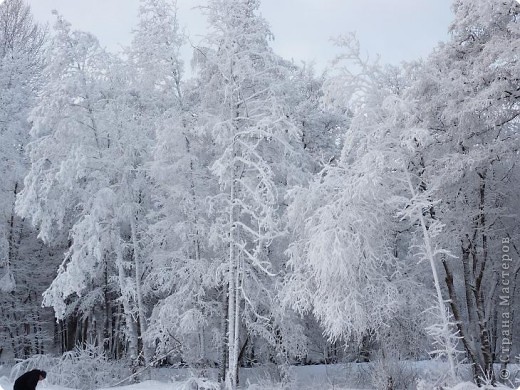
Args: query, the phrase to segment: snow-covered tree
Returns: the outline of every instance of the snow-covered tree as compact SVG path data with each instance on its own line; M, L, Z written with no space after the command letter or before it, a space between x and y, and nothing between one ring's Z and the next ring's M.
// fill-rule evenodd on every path
M198 102L198 95L194 86L186 85L182 79L183 71L180 49L185 40L177 20L175 1L143 0L140 5L139 20L129 52L129 62L130 72L133 76L132 87L140 102L138 122L144 131L149 131L154 141L150 164L145 167L152 179L149 190L153 191L152 198L153 205L147 215L147 253L150 269L144 279L144 291L155 305L150 310L150 326L147 332L147 340L156 347L156 352L160 354L177 349L182 350L182 359L189 362L201 361L206 358L205 347L205 322L214 315L214 311L204 298L208 284L215 285L208 274L207 241L207 228L204 224L205 197L209 195L212 188L207 167L207 148L196 127L196 109Z
M348 116L333 104L325 104L323 87L326 80L325 74L317 75L312 64L304 64L300 67L292 66L290 72L286 77L285 82L279 87L286 100L290 118L300 130L301 138L300 142L304 155L309 157L308 167L302 161L302 171L309 171L316 174L326 163L334 162L340 155L344 133L347 126Z
M44 304L54 307L58 318L80 314L96 326L90 326L93 342L102 343L107 353L115 353L118 343L119 331L112 320L112 315L121 320L129 345L128 353L135 364L139 358L139 330L145 329L142 299L139 289L142 277L141 237L142 233L140 223L149 196L146 190L147 184L141 168L146 160L149 147L147 136L135 118L140 102L129 93L122 65L102 50L95 38L89 34L72 30L67 22L58 15L45 73L46 81L37 105L32 114L32 141L28 148L31 166L17 204L17 211L39 228L39 236L50 245L62 235L69 235L70 245L57 276L45 294Z
M422 325L421 335L425 333L425 322L420 320L423 304L434 302L428 288L420 287L425 281L410 277L416 276L414 256L423 253L430 263L438 299L437 306L443 320L443 336L449 349L448 358L453 356L453 335L455 331L444 315L445 307L437 270L442 250L436 250L433 235L422 214L426 206L417 199L416 188L424 184L416 174L415 165L421 158L422 150L430 146L431 140L428 130L409 126L415 109L414 102L406 100L405 93L410 81L402 72L391 67L385 68L360 56L359 45L354 35L349 35L339 41L349 50L338 60L346 60L354 66L339 67L338 71L328 82L326 99L352 113L350 126L346 133L341 157L337 164L330 164L306 187L292 191L292 203L289 208L291 225L294 230L294 240L288 249L291 271L286 279L285 296L287 302L298 311L314 313L331 339L345 338L363 345L369 335L379 341L384 355L392 348L400 349L397 336L387 329L400 329L402 333L410 331L398 325L402 316L407 316L415 331ZM455 360L451 371L455 377Z
M238 359L241 348L245 341L241 334L243 327L249 332L265 333L272 325L270 308L275 296L272 286L280 265L273 262L272 245L284 231L279 209L291 166L292 141L298 138L298 131L288 118L277 89L286 74L286 68L279 57L273 53L268 42L271 35L265 21L257 14L259 2L252 0L216 0L209 3L208 16L211 34L207 39L208 48L201 48L198 53L199 75L206 88L201 96L204 128L211 136L216 158L211 167L219 182L220 192L210 200L214 218L211 239L218 256L225 259L220 268L225 301L223 306L227 339L225 346L227 362L221 362L222 367L229 366L225 379L227 388L235 389L237 385Z
M36 265L45 259L46 251L38 252L42 249L30 227L15 214L14 206L17 193L21 190L23 180L27 167L24 151L29 138L30 125L27 116L34 104L36 95L41 84L41 77L45 39L45 30L34 21L30 8L21 0L10 0L0 3L0 140L0 173L3 179L0 188L0 300L2 323L0 330L0 338L6 346L5 350L7 354L11 352L17 358L25 357L43 350L48 344L49 338L44 336L41 319L48 319L48 313L40 308L41 300L40 295L45 287L44 272L40 275L30 272Z
M27 114L30 109L38 87L38 78L43 64L41 56L44 36L39 26L33 22L30 10L21 0L15 1L11 0L0 4L0 88L2 92L0 99L0 134L3 140L0 151L0 168L4 179L1 190L0 212L2 217L0 227L2 239L2 254L0 258L3 271L1 276L5 282L3 290L8 292L14 289L14 278L10 269L16 247L18 225L14 225L20 221L15 220L14 207L15 198L21 187L21 182L25 167L25 162L23 151L29 135L29 125L27 121Z
M520 45L518 4L483 0L478 2L458 1L454 3L455 19L451 28L452 37L448 42L439 46L428 59L422 72L418 75L409 96L418 103L415 123L430 130L435 141L425 160L422 176L436 188L435 197L443 201L434 207L435 216L445 225L441 238L444 246L459 258L442 262L451 306L467 356L472 365L474 380L479 384L482 377L493 378L493 359L500 351L500 315L505 314L498 310L502 272L500 263L501 241L518 237L518 225L512 216L518 213L518 196L515 189L518 177L517 163L519 115L518 95L520 86L519 81L518 49ZM510 284L518 284L518 271L511 270ZM506 317L514 313L514 302L511 301L507 312ZM506 355L511 356L512 347ZM457 280L463 281L460 288Z
M95 38L85 33L71 31L70 25L58 15L54 35L48 51L45 81L36 106L31 115L33 126L31 132L32 140L27 149L31 165L25 180L25 186L17 200L17 212L39 229L39 237L48 245L55 245L69 237L71 241L65 261L58 271L58 275L45 294L45 304L54 306L57 318L81 315L92 320L96 312L106 318L98 323L103 326L109 323L110 308L115 288L108 276L112 274L106 254L106 246L111 245L107 239L97 240L103 229L96 230L96 219L104 214L102 198L106 193L98 193L110 179L105 173L106 164L103 153L111 141L102 128L104 124L99 113L105 104L101 83L106 79L108 56L103 52ZM101 335L92 335L100 340L109 340ZM104 304L106 310L99 309ZM98 207L98 211L89 209Z
M313 311L331 337L356 335L361 336L370 330L378 331L396 308L397 289L386 277L396 271L396 259L392 250L394 225L392 212L387 205L389 191L392 185L376 168L389 167L388 158L378 150L381 139L376 139L377 133L371 134L373 143L368 144L367 128L373 123L361 123L365 119L373 122L373 117L359 115L359 123L352 123L341 157L341 164L327 166L308 187L293 190L289 212L291 227L296 234L288 252L290 258L289 265L293 270L289 274L286 289L286 299L300 312ZM366 84L367 94L364 100L374 99L374 86ZM367 110L374 109L374 102L366 101ZM334 79L331 84L344 86ZM366 83L376 82L366 78Z

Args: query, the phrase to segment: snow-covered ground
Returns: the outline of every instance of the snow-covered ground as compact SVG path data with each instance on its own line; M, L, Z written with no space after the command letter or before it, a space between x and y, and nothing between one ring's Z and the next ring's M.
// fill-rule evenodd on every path
M333 390L372 389L381 388L385 375L384 371L392 370L393 375L397 378L394 384L396 389L411 389L430 390L436 388L449 388L446 384L448 368L445 363L430 361L421 362L406 362L399 365L382 367L375 363L358 363L305 366L291 366L285 373L285 381L282 385L279 368L266 366L248 369L240 369L240 388L246 390L290 390L294 389L303 390ZM218 384L203 377L214 377L216 373L205 370L187 369L159 368L148 374L138 383L114 386L117 381L107 375L106 382L99 390L219 390ZM0 367L0 390L12 390L13 379L9 377L8 369ZM49 377L38 385L37 390L78 390L54 384L53 378ZM461 377L462 382L450 388L454 390L483 390Z

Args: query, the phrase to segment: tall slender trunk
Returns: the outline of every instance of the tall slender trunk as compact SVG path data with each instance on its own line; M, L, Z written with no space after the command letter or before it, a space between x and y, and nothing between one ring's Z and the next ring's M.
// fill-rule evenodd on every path
M227 360L229 365L226 377L226 386L228 390L235 390L237 385L236 380L237 364L235 358L235 353L236 345L234 344L236 339L235 321L236 313L235 314L236 306L236 297L237 293L235 276L237 271L234 257L230 257L228 289L228 311L227 315L228 329L228 333L227 337L228 343L227 349L228 355ZM230 255L233 255L233 249L230 250Z
M186 130L186 125L183 120L183 127L185 131L183 133L185 140L186 153L189 157L188 175L189 177L189 191L191 198L192 205L191 208L191 214L187 216L190 221L190 236L193 247L193 257L196 264L200 264L201 260L201 242L199 232L197 211L198 212L196 197L194 170L194 163L191 150L190 141ZM199 331L199 357L204 358L206 354L204 331L203 325ZM179 90L180 95L180 87Z
M233 354L234 380L234 386L233 390L235 390L238 384L239 380L239 369L238 365L240 352L240 306L241 298L242 280L242 276L240 264L240 258L237 257L237 268L235 276L235 306L234 317L233 319L235 323L234 327Z
M226 376L228 364L227 355L228 357L228 333L229 329L228 322L228 313L229 299L228 295L229 287L227 283L222 287L222 302L221 300L222 312L221 325L222 337L221 350L219 366L219 380L222 384L226 380Z
M491 350L490 333L488 328L489 320L485 311L485 307L484 294L482 290L482 285L484 274L488 259L488 243L487 236L486 213L485 209L486 201L486 184L487 168L478 174L480 179L479 196L479 218L478 223L481 236L482 253L479 266L476 270L475 286L474 290L478 322L478 328L481 348L481 352L483 360L483 368L485 376L494 382L493 359L493 351Z
M128 351L132 364L133 365L137 365L138 355L138 343L137 330L132 315L132 310L126 290L125 292L126 286L126 273L124 269L123 260L122 248L118 246L117 251L117 259L116 259L118 271L118 278L121 294L121 301L123 308L126 326L126 335L128 338Z
M131 229L133 252L132 250L135 270L136 295L137 297L138 321L142 348L144 366L147 366L149 362L149 358L146 346L144 342L143 337L147 330L146 318L142 290L142 275L140 253L139 246L138 233L136 223L137 225L138 216L136 215L131 221Z
M438 275L435 262L433 249L429 232L424 217L421 210L419 210L419 220L421 225L426 253L428 259L432 270L437 297L437 301L442 319L443 335L445 339L446 351L450 367L450 373L453 380L456 381L456 372L455 359L451 350L451 337L450 324L448 319L440 285L440 281ZM416 197L416 193L413 187L410 176L408 171L406 171L408 186L413 199Z
M480 374L479 370L483 369L484 363L481 354L478 352L482 350L480 337L478 337L478 333L479 321L477 315L476 302L473 290L473 264L476 260L473 254L474 250L472 243L468 236L462 240L461 246L465 297L466 308L468 313L467 330L463 336L466 341L465 345L467 349L466 350L472 361L473 376L476 383L480 383Z
M472 366L474 383L481 384L483 378L494 381L493 363L494 359L494 348L492 343L490 327L493 327L492 321L496 321L493 317L496 308L493 302L497 300L495 292L497 283L484 286L485 277L488 258L488 243L486 213L486 170L479 172L478 213L473 220L472 235L466 234L461 241L461 259L464 294L464 299L457 300L453 282L453 271L446 262L442 262L446 272L446 282L451 300L450 304L455 317L465 350ZM467 319L463 318L463 312L467 312Z
M228 273L228 311L227 315L228 327L228 334L227 338L228 342L228 358L227 358L229 367L226 378L226 386L228 390L235 390L237 385L236 380L237 365L236 358L236 342L238 332L235 319L238 315L236 302L238 293L237 278L238 270L237 255L235 250L234 235L235 235L234 206L233 202L234 198L234 182L231 189L230 222L230 234L231 238L229 246Z
M236 223L237 207L235 201L237 194L237 169L235 161L233 159L232 175L232 179L230 189L229 221L230 231L228 267L228 313L227 317L228 323L228 361L229 367L226 378L226 386L228 390L235 390L237 386L238 370L238 351L239 329L240 307L239 280L239 254L236 245L238 233L238 227ZM236 156L236 145L234 142L233 147L233 158Z
M108 282L109 276L108 267L108 263L105 259L104 267L104 271L103 278L104 276L103 287L103 325L103 340L102 342L103 346L103 350L108 358L110 355L110 346L113 341L111 335L109 331L110 313L111 312L109 296L109 287Z
M18 192L19 186L18 181L16 181L14 186L13 193L13 201L11 213L9 223L8 249L7 269L9 272L9 268L13 261L15 256L15 252L17 247L16 243L15 234L15 209L16 197Z
M460 309L460 305L454 284L453 272L446 261L442 261L446 276L445 277L446 287L447 285L450 300L449 303L455 320L456 326L465 350L469 358L472 367L478 366L478 358L475 350L472 344L469 342L468 331L465 325L465 322Z
M119 336L121 328L122 310L122 306L117 304L117 311L112 321L112 334L113 340L111 348L111 352L112 356L116 359L120 359L122 355L121 346L122 342Z

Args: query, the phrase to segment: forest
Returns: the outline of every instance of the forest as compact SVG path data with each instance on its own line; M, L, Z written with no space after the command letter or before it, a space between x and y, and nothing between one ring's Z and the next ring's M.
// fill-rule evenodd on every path
M176 0L141 0L131 44L119 53L108 52L91 33L78 31L57 11L52 27L37 23L24 0L4 0L0 5L0 363L9 366L41 357L79 356L121 366L136 374L149 367L188 367L209 373L228 390L240 387L239 374L244 368L274 366L283 383L291 366L379 362L383 379L376 389L400 389L396 375L385 362L441 361L446 364L445 382L452 385L466 379L480 386L502 383L514 387L520 372L519 292L520 250L520 3L510 0L454 0L450 36L425 58L395 66L380 63L376 54L367 56L353 32L334 39L342 53L325 72L282 58L272 50L270 25L258 12L260 0L208 0L205 10L209 31L188 62L179 54L188 41L177 17Z

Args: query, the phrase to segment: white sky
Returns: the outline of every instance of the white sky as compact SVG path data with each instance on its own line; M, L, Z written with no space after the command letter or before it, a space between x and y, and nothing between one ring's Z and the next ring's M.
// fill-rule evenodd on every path
M410 60L426 56L438 42L447 38L447 30L452 17L450 6L452 0L262 0L261 12L270 24L276 39L272 44L276 52L287 59L292 59L296 62L314 60L320 69L324 68L337 52L329 38L355 30L360 41L362 50L372 56L380 53L383 61L396 64L404 60ZM131 39L130 31L135 26L139 0L25 0L30 4L37 21L52 21L51 9L56 9L77 29L92 32L106 48L114 51L129 44ZM191 36L192 42L196 44L205 30L205 20L196 7L204 0L178 0L180 22ZM186 57L192 51L186 48Z

